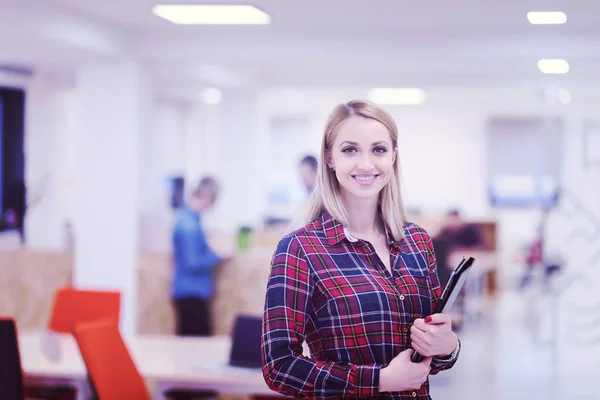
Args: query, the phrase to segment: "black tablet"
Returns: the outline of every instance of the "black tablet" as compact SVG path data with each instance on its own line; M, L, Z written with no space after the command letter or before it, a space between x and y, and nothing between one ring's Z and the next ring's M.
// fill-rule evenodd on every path
M451 274L449 279L435 308L433 311L434 314L439 313L447 313L451 308L466 280L469 272L475 260L472 256L467 258L463 258L459 264ZM425 358L415 351L410 359L414 362L420 362Z

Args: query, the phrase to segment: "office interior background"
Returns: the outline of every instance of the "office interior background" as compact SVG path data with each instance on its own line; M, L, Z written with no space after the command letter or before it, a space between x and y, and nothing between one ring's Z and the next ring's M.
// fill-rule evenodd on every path
M299 182L297 164L306 153L318 156L327 115L338 103L367 98L384 106L398 123L401 182L409 217L433 234L442 227L448 210L459 210L464 220L485 230L486 248L472 251L480 257L468 284L461 317L463 353L455 368L431 379L433 399L600 399L600 138L600 3L592 0L458 1L351 0L307 1L254 0L253 21L194 21L195 13L162 15L150 0L93 1L89 0L0 0L0 165L3 229L0 239L0 315L13 316L21 333L45 329L55 291L64 286L119 290L122 295L120 328L124 336L173 335L173 318L169 296L174 186L186 196L202 175L216 176L222 189L215 207L203 222L214 248L237 253L217 274L216 334L229 336L235 315L261 313L270 258L283 228L265 223L271 218L292 219ZM543 257L524 286L527 251L539 236L543 237ZM25 209L22 233L10 227L11 217L20 207ZM242 227L250 227L250 245L240 250L237 236ZM194 4L242 5L243 1L190 1ZM530 13L552 11L547 16Z

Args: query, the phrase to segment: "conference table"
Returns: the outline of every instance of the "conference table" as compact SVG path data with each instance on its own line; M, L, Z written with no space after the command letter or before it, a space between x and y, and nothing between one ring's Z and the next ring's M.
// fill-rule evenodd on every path
M153 389L153 399L164 399L164 391L173 388L214 390L224 394L245 395L276 395L265 383L260 369L235 367L228 364L231 341L229 336L197 337L180 337L172 335L142 335L123 338L140 373ZM78 388L78 399L87 399L90 393L86 369L74 337L67 334L56 334L45 331L32 331L19 333L19 343L24 374L27 383L36 384L69 384Z

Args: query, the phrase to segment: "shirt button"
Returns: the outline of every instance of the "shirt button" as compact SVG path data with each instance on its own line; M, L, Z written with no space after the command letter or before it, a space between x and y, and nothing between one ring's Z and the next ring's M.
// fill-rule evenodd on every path
M404 295L400 295L399 299L400 297L400 300L404 300L405 298L405 296Z
M417 396L417 394L414 390L411 395L412 395L413 398Z
M404 327L403 330L405 333L408 332L408 328L406 327Z

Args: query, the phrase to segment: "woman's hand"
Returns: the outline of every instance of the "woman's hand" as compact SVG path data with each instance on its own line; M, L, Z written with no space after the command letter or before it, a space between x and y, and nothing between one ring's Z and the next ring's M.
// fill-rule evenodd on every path
M416 390L420 388L427 379L430 369L431 357L427 357L419 363L412 363L411 358L413 353L413 349L408 349L398 354L386 367L380 369L379 392L391 392L411 390Z
M439 356L441 357L450 355L454 350L458 344L458 337L452 330L451 319L449 315L445 314L434 314L423 319L416 319L411 329L411 347L420 354L426 357L433 356Z

